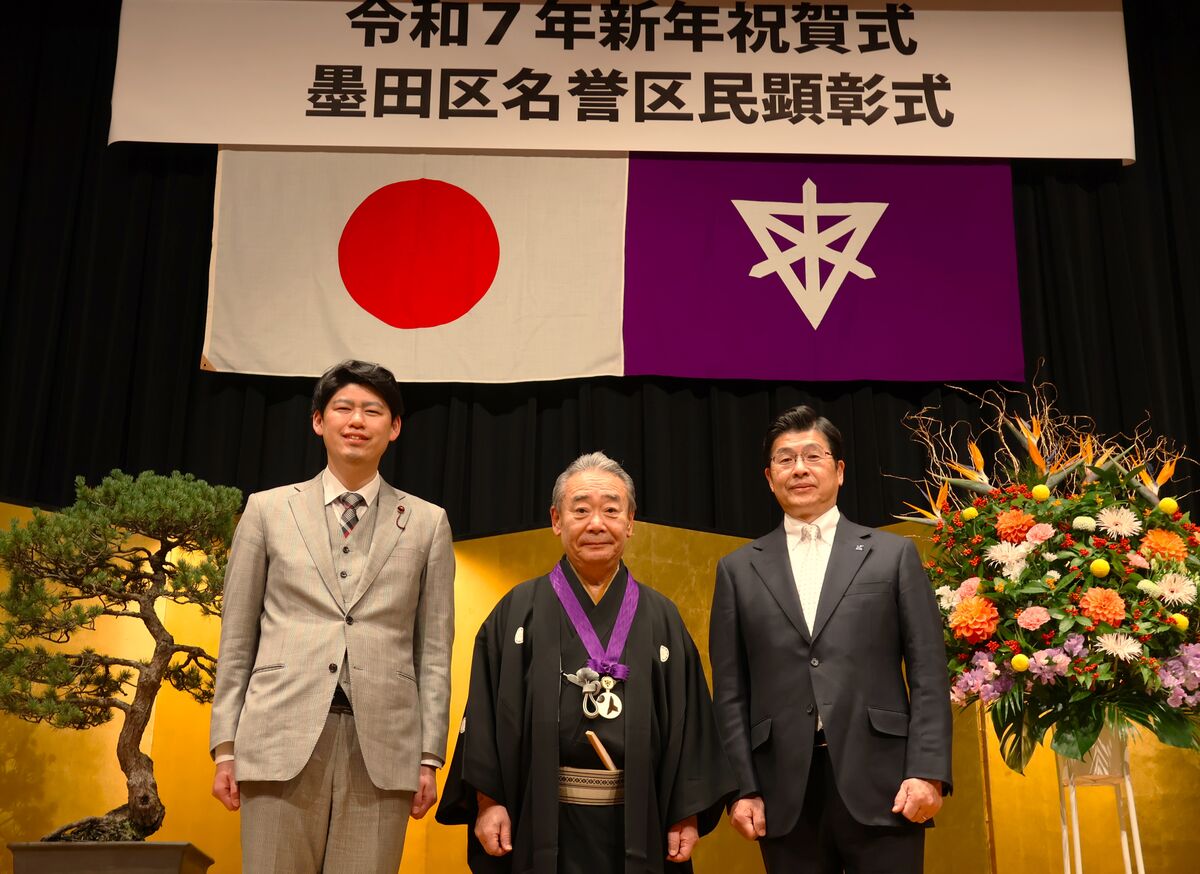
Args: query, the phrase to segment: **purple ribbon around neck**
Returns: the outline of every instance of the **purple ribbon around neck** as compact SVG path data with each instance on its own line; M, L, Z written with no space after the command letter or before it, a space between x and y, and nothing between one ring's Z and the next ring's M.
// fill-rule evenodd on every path
M601 675L624 681L629 676L629 667L618 660L625 646L639 600L638 584L629 573L627 585L609 641L607 649L603 648L591 623L568 581L560 565L556 564L550 573L550 581L562 606L589 655L587 666Z

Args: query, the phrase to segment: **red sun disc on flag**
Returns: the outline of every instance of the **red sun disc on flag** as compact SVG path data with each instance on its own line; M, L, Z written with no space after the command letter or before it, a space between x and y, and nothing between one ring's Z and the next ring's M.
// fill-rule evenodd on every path
M432 327L454 321L469 311L485 295L496 275L499 258L499 243L493 220L476 198L461 188L439 180L421 179L393 183L378 189L366 197L348 218L338 245L339 270L346 289L357 304L381 321L398 328Z

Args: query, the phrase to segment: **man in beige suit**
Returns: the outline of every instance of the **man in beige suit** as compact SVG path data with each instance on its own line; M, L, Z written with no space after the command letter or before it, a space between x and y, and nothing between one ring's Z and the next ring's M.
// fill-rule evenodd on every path
M395 874L400 862L407 817L421 818L436 801L435 769L444 762L448 717L454 565L449 524L444 510L391 487L378 474L379 459L401 430L401 394L390 371L376 365L347 360L324 373L314 392L311 424L326 446L328 467L311 481L251 495L235 536L226 573L218 673L211 720L210 747L216 763L213 793L230 811L240 809L244 872L375 872Z

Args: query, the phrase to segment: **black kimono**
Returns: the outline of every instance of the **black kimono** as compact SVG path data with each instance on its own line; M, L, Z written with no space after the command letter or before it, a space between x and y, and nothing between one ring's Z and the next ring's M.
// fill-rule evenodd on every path
M673 602L640 583L639 602L621 661L630 667L630 676L615 687L625 706L616 719L584 717L581 689L564 678L586 664L588 655L559 602L547 575L519 584L500 601L476 636L466 711L436 817L443 824L468 824L468 861L472 871L546 874L688 872L692 865L666 861L666 832L671 825L696 814L701 836L712 830L735 787L715 726L709 692L696 648ZM583 733L594 730L625 775L624 805L588 806L558 803L558 766L604 768ZM599 604L593 604L565 559L559 564L603 645L607 645L629 578L623 564ZM504 805L512 820L512 852L502 857L489 857L472 834L477 813L476 790Z

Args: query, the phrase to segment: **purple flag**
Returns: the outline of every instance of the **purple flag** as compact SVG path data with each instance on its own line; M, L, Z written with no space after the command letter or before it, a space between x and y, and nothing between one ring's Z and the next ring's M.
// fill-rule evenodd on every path
M843 161L744 156L731 158L631 154L628 185L623 333L625 373L705 378L937 381L1022 380L1024 375L1009 166L999 162Z

